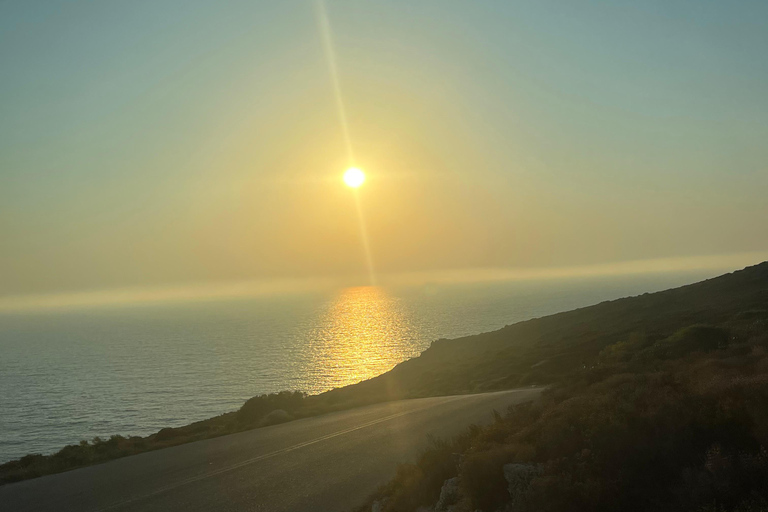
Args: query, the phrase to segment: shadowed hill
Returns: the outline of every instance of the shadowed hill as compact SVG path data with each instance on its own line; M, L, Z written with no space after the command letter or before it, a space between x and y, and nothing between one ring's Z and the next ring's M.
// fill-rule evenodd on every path
M461 340L439 341L418 360L410 361L377 382L361 383L383 394L385 389L422 387L417 372L426 372L433 386L477 389L534 381L551 383L538 402L511 407L505 415L496 413L493 425L471 428L452 440L435 442L414 464L401 464L395 476L356 511L411 512L422 510L464 512L479 510L503 512L647 511L746 512L768 511L768 265L764 263L735 273L673 290L619 300L510 326L496 332Z
M358 384L330 391L312 398L332 403L343 403L492 390L532 384L545 384L592 361L604 347L639 334L653 342L666 337L678 330L694 324L719 324L737 315L768 310L768 261L739 271L675 289L605 302L592 306L517 323L493 332L448 340L437 340L418 357L401 363L388 373Z

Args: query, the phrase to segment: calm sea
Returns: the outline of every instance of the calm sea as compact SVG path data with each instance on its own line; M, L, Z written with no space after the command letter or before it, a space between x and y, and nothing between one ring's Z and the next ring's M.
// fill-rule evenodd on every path
M434 339L463 336L496 329L515 322L625 296L660 290L700 280L711 275L699 273L486 284L442 285L408 289L348 288L324 294L83 310L29 314L0 314L0 463L30 453L49 453L79 440L114 434L145 435L167 426L178 426L236 409L253 395L289 389L317 393L378 375L427 348Z

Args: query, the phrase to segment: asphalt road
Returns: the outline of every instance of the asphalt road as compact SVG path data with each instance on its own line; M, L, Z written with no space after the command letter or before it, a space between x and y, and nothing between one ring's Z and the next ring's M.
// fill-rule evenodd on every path
M358 505L380 485L392 478L398 463L413 461L426 445L428 434L446 438L456 434L471 424L491 421L491 410L505 411L507 406L536 398L540 389L524 389L493 393L407 400L369 406L141 454L98 465L0 487L0 510L17 512L78 511L134 511L191 512L198 511L341 512Z

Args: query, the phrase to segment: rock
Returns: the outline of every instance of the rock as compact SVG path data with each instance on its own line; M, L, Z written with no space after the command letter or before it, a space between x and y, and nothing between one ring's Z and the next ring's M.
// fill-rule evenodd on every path
M458 502L460 498L459 489L459 477L455 477L445 481L441 489L439 498L435 507L435 512L450 512L453 507L451 506Z
M380 501L374 501L371 507L371 512L382 512L383 509L382 504Z
M533 478L537 476L541 473L541 466L532 464L519 464L511 463L503 465L503 473L505 478L508 483L508 490L513 502L525 492Z

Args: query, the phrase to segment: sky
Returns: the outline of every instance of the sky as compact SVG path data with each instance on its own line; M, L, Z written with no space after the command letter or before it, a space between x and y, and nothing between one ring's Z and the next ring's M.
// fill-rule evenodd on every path
M365 170L368 181L357 191L376 274L594 267L632 262L694 259L757 262L768 257L768 200L768 3L761 1L652 0L647 2L326 0L338 90L318 22L322 5L312 1L5 1L0 9L0 297L279 280L337 279L366 285L368 277L354 194L340 179L351 163ZM337 106L337 91L346 112L347 142Z

